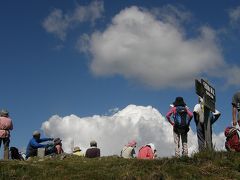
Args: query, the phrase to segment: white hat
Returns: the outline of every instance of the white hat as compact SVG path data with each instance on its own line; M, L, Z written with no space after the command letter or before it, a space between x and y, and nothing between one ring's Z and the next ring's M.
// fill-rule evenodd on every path
M154 154L154 152L156 149L155 150L155 145L152 143L150 143L146 145L150 146L153 152Z

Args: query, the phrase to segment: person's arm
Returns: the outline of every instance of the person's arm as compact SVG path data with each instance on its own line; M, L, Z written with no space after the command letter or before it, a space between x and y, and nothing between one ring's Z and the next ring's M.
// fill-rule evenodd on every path
M218 110L214 110L216 111L214 112L211 120L211 124L213 124L217 121L221 114Z
M197 112L193 112L194 118L195 123L197 124L199 121L199 114Z
M9 130L13 130L13 124L11 119L10 127Z
M199 112L201 108L201 105L200 104L196 104L194 108L193 113L194 120L196 124L199 122Z
M132 159L133 158L134 158L136 154L135 151L134 147L131 152Z
M170 110L166 115L166 117L169 122L172 126L174 126L174 122L171 120L171 116L173 113L173 111L174 107L170 109Z
M191 120L193 116L193 113L187 108L186 107L187 114L189 118L188 123L189 126L191 121Z
M232 97L232 122L233 126L236 126L237 124L236 115L237 117L237 94L233 94L235 95Z
M35 139L33 139L30 141L30 145L34 148L43 148L47 146L47 145L42 144L38 143Z
M237 114L237 110L236 106L233 105L232 108L232 120L233 126L236 126L237 124L236 116Z
M39 143L47 141L52 141L54 139L52 138L42 138L37 141L41 142Z

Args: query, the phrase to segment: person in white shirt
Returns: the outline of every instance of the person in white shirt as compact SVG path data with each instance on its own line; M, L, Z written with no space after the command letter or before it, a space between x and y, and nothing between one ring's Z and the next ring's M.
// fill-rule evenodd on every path
M198 147L199 151L201 151L205 149L205 139L204 122L204 107L203 100L200 96L199 99L199 103L195 105L193 113L194 117L194 120L196 125L198 141ZM214 113L210 112L211 120L211 121L210 125L214 124L215 121L220 117L221 113L217 110L216 109ZM213 129L211 128L210 128L211 130Z

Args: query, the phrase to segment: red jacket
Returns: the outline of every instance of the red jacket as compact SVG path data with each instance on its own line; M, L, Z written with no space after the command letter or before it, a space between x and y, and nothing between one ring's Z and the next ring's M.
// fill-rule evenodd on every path
M152 148L149 146L148 145L141 147L139 150L138 157L136 158L141 159L154 159L154 154Z

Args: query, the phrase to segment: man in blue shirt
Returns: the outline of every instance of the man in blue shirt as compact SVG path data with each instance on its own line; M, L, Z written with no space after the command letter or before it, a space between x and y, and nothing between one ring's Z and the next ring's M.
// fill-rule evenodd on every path
M33 157L33 156L37 156L38 148L45 148L49 146L49 144L39 144L42 142L51 141L54 139L52 138L40 138L41 135L39 131L34 131L33 134L33 138L29 141L26 152L26 158Z

